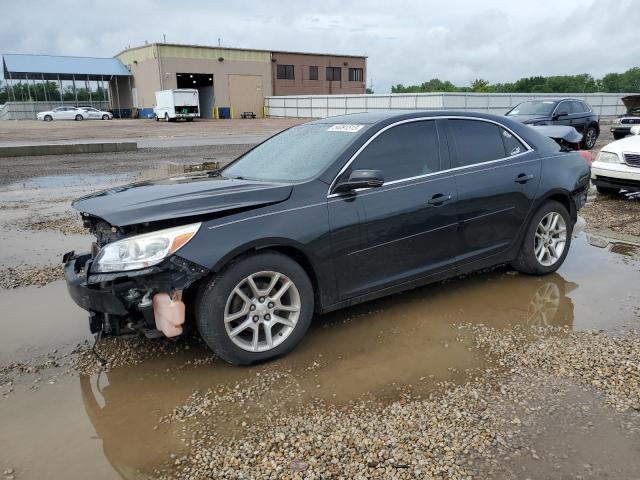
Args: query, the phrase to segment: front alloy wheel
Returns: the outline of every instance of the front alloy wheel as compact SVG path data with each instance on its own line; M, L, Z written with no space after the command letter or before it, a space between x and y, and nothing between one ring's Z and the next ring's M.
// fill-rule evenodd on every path
M310 325L314 310L314 293L311 281L305 269L292 258L276 251L265 250L245 255L233 261L218 273L214 275L200 288L196 302L196 324L203 339L218 356L232 364L247 365L283 355L292 350L302 339Z
M263 271L250 275L239 282L228 297L225 308L224 320L226 332L234 344L245 350L253 352L263 352L271 350L286 340L293 331L297 323L300 313L301 301L299 292L293 281L281 273L272 271Z
M545 267L553 266L561 258L565 248L567 236L566 222L558 212L550 212L542 218L537 227L534 240L534 253L538 262Z

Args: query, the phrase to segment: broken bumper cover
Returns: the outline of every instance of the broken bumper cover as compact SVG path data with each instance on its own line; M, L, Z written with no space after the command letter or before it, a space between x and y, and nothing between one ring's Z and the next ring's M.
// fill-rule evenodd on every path
M107 334L118 335L132 332L131 325L136 330L155 330L155 325L152 298L156 293L186 290L192 283L208 274L208 269L185 259L174 255L158 266L135 271L108 273L91 273L92 258L91 254L76 255L72 251L63 257L65 277L69 294L76 304L89 312L90 329L93 334L102 331Z

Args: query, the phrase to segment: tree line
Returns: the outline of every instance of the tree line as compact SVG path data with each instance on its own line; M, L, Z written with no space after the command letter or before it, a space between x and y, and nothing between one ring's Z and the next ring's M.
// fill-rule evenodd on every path
M18 82L14 82L10 85L0 80L0 104L10 101L47 101L57 102L61 99L59 84L53 81L38 82L34 83ZM75 101L77 96L78 101L87 102L91 99L95 101L107 100L107 94L106 89L99 86L95 89L90 90L85 87L77 87L75 95L71 85L65 85L62 90L62 101Z
M474 80L470 86L457 86L448 80L432 79L419 85L407 85L399 84L392 86L392 93L452 92L520 93L595 93L599 92L608 93L640 93L640 67L634 67L623 73L610 73L597 80L590 74L551 76L535 76L523 78L513 82L491 84L488 80L479 78Z

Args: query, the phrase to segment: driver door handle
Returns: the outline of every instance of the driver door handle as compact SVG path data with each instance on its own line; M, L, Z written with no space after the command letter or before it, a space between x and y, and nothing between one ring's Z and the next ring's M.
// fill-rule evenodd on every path
M515 178L515 182L520 184L524 184L531 180L535 177L533 174L527 174L521 173Z

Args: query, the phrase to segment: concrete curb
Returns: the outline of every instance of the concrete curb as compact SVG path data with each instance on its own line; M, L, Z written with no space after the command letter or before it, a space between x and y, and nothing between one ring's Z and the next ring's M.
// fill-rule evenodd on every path
M55 144L23 145L4 146L0 146L0 157L38 156L49 155L81 154L131 151L135 151L138 147L136 142L105 142L101 143L89 143Z

